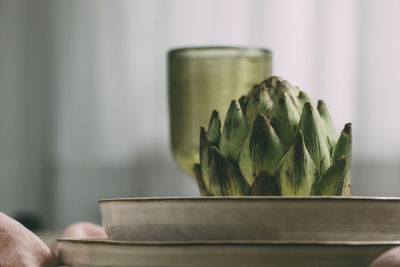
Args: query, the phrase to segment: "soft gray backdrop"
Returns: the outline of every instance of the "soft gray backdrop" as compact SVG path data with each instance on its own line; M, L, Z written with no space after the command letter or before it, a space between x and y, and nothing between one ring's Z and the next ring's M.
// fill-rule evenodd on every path
M274 72L309 92L313 97L326 99L339 133L346 121L353 121L354 143L353 186L355 195L400 196L400 118L400 106L398 100L400 96L400 0L329 0L324 1L312 0L293 1L287 0L218 0L196 1L192 0L92 1L69 0L45 1L0 0L0 210L10 215L27 212L39 215L48 227L61 228L74 221L83 220L99 221L97 199L112 197L185 195L198 195L196 185L175 166L169 150L168 113L166 78L166 52L173 47L200 45L237 45L266 47L273 51Z

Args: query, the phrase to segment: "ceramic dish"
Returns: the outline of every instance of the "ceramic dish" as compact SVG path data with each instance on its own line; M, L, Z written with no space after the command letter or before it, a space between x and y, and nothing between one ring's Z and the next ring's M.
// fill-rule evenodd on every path
M87 267L96 266L114 266L169 267L173 266L186 267L214 266L239 267L248 266L257 267L278 266L282 267L293 266L303 267L316 266L332 267L361 266L367 266L382 253L400 243L392 242L305 242L295 241L291 242L271 241L228 241L224 242L216 241L190 242L143 242L87 240L76 240L60 239L58 241L60 258L63 264L72 267L83 266Z
M263 240L336 241L391 241L400 240L400 198L344 197L198 197L194 198L143 198L100 200L100 206L102 221L109 239L114 240L137 241L166 241L213 240Z

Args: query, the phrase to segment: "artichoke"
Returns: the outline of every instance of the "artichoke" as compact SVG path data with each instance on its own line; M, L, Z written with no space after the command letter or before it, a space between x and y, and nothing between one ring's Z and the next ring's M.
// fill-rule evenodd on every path
M346 124L338 139L330 114L324 102L319 100L316 109L312 104L308 95L282 78L273 76L252 88L247 95L242 96L239 100L232 100L226 115L222 129L218 112L213 110L207 131L203 126L200 130L200 144L199 148L200 164L195 164L194 169L201 194L211 196L266 195L298 196L321 195L351 195L350 171L352 132L350 123Z

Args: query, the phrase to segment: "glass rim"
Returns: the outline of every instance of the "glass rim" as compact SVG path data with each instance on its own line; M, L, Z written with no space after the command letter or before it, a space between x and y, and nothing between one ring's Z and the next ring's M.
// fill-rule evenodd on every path
M178 56L179 57L198 58L219 57L250 57L271 56L271 51L265 48L259 47L234 46L233 46L193 46L189 47L182 47L174 48L168 51L168 57L174 57Z

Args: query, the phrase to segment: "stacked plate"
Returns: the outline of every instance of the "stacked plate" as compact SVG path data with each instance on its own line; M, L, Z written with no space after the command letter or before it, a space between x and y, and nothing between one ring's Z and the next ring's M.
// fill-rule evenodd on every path
M382 253L400 243L400 198L325 197L200 197L198 198L145 198L100 200L100 206L103 225L110 240L59 240L59 254L64 264L70 266L187 266L332 266L367 266Z

